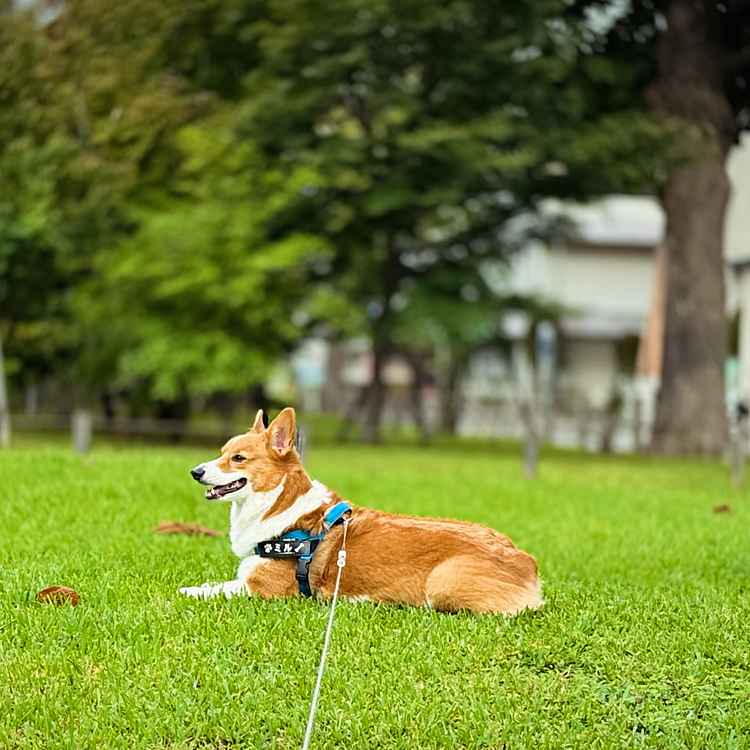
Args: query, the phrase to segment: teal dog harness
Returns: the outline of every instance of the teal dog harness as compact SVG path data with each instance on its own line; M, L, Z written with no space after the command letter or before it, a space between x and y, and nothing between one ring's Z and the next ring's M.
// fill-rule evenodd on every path
M333 506L324 516L322 533L315 535L303 530L295 530L281 536L261 542L254 549L255 553L264 558L282 559L289 558L297 558L296 578L301 594L308 597L312 595L312 591L309 580L309 568L316 549L327 533L332 527L343 521L345 515L352 512L351 506L346 502L342 501Z

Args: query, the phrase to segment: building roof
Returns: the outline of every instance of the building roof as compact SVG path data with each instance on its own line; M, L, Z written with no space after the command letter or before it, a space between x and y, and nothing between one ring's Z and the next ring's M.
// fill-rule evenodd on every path
M655 247L663 240L666 226L666 217L656 197L646 196L608 195L588 204L580 204L553 199L546 201L542 208L543 213L550 218L558 217L572 223L572 237L583 243L602 246Z

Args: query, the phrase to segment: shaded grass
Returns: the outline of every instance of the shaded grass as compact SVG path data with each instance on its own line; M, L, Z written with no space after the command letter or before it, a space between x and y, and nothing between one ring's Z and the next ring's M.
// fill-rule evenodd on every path
M313 743L317 748L562 748L635 747L750 748L750 504L747 493L730 492L726 469L714 463L653 461L556 453L544 457L538 481L523 481L517 454L484 444L455 444L425 450L406 446L376 448L314 446L308 461L310 472L353 502L406 513L465 518L496 527L537 557L545 583L546 608L508 620L496 616L442 615L426 610L341 602L337 617ZM188 475L189 467L210 457L205 451L162 448L98 449L84 459L57 447L0 453L4 491L0 507L0 748L289 748L301 746L329 605L300 598L285 602L236 599L200 602L179 597L178 586L234 578L237 563L225 539L155 536L149 530L162 519L196 522L226 530L228 506L207 503ZM83 597L78 608L34 604L35 591L52 584L72 585ZM734 514L712 514L712 506L731 502Z

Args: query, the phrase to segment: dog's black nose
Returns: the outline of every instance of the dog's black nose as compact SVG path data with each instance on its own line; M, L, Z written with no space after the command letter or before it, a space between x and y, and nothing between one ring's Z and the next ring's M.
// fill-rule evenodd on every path
M199 466L191 470L191 475L196 481L200 481L201 477L204 475L205 471L202 467Z

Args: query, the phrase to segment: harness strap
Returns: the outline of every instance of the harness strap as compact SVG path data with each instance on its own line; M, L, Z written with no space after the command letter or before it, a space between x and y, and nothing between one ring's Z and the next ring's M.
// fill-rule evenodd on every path
M331 528L344 520L344 516L352 511L351 507L346 501L340 501L327 511L323 519L323 530L320 534L314 535L304 530L295 530L276 538L262 542L254 548L255 553L265 558L282 558L297 557L298 561L295 575L300 592L304 596L308 597L312 595L312 591L309 580L309 567L315 552L320 542Z
M323 519L324 527L324 533L328 531L328 530L342 520L344 515L351 512L351 507L346 501L341 501L332 507L326 514Z
M309 580L309 568L312 560L313 554L310 554L299 557L295 574L300 594L306 597L312 596L312 591Z

